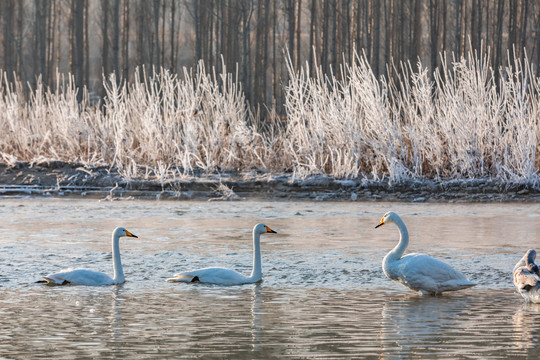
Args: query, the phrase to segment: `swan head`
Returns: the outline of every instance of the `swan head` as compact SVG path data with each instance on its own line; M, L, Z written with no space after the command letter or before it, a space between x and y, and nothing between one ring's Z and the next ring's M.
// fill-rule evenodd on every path
M381 226L389 223L393 223L395 220L399 218L399 216L395 213L391 211L389 211L384 215L377 226L374 227L377 228Z
M529 249L526 254L526 266L528 270L532 273L534 273L540 275L540 271L538 266L535 264L536 252L534 249Z
M125 237L123 236L138 238L138 237L122 227L117 227L113 232L113 236L118 237Z
M255 224L253 231L255 233L261 234L268 233L278 233L267 226L264 224L260 223L256 225Z

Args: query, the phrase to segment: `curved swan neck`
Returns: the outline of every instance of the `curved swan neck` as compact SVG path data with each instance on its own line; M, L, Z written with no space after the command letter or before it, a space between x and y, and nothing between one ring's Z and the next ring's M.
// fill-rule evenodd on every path
M112 241L112 248L113 264L114 274L113 281L116 283L123 283L125 280L123 269L120 256L119 239L118 235L113 234Z
M262 277L261 253L260 246L260 233L254 231L253 232L253 269L250 278L255 282L259 281Z
M408 231L404 223L398 216L393 222L398 227L400 234L400 240L399 242L388 255L390 255L394 258L397 259L401 258L405 251L408 245L409 241L409 236Z

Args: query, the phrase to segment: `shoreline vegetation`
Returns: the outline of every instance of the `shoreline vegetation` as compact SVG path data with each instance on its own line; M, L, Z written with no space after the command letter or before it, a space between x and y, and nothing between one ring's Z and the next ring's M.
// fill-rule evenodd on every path
M493 70L482 54L446 62L432 74L420 65L403 64L396 78L375 77L364 56L356 54L355 60L330 79L317 69L313 73L305 66L297 70L289 63L289 82L285 86L285 116L268 109L265 118L247 104L241 86L223 66L223 73L206 70L201 62L195 70L175 75L163 69L148 75L143 68L137 71L136 81L116 83L114 74L104 81L108 95L95 104L83 89L83 102L78 102L73 78L58 76L58 88L51 89L40 84L27 95L21 81L9 82L5 73L0 88L0 194L106 194L111 198L129 196L171 198L233 199L259 195L280 198L434 201L455 199L466 201L538 201L540 181L540 82L527 58L512 60L513 67Z

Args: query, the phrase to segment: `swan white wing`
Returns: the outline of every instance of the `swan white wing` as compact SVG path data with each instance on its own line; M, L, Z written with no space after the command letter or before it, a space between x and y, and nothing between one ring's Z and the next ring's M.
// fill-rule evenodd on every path
M166 279L170 282L192 282L197 281L205 283L228 285L238 285L253 282L252 279L245 276L231 269L219 268L214 267L212 268L206 268L175 274L174 278Z
M114 284L114 280L104 273L94 271L85 269L67 269L61 271L57 273L50 274L43 277L50 284L62 285L66 284L87 285L94 286L105 285L109 285Z
M452 291L474 286L475 284L467 280L463 274L449 265L439 260L427 255L421 254L409 254L394 262L392 267L394 273L391 278L398 277L396 279L412 289L432 293L440 293L444 291Z

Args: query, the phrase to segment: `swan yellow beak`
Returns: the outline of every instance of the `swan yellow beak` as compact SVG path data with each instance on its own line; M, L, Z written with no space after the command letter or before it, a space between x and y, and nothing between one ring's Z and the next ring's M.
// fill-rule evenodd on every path
M277 233L277 232L271 229L267 226L265 226L265 227L267 231L267 233Z
M132 237L137 238L139 237L135 235L126 230L125 231L125 232L128 237Z
M383 217L380 222L377 226L374 227L377 228L385 224L384 219L384 217Z

